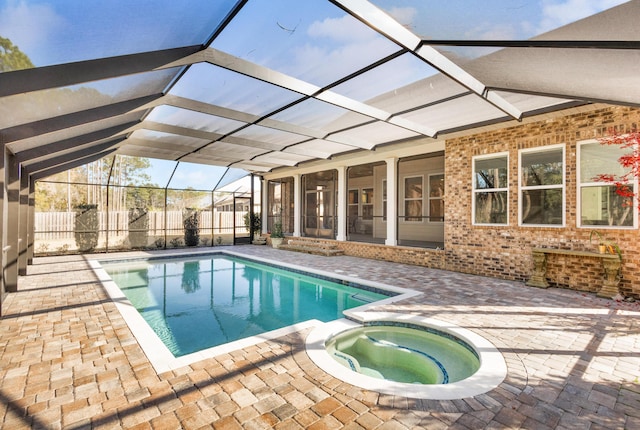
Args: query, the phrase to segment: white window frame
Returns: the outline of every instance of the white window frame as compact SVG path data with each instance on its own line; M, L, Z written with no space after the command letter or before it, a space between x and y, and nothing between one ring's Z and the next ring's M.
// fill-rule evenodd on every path
M505 226L509 225L510 208L509 185L510 180L509 163L509 151L482 155L474 156L472 158L472 202L471 209L472 225L483 226ZM502 192L507 192L507 197L506 202L507 206L506 213L507 211L506 223L477 223L475 218L476 210L476 194L483 192L495 193ZM499 158L503 158L506 157L507 165L507 182L506 187L500 187L488 189L476 189L476 160L482 160Z
M437 173L432 173L428 174L427 181L428 188L427 191L427 207L428 217L427 219L429 223L440 224L444 223L444 217L446 213L444 209L445 200L444 199L445 195L443 190L442 196L436 197L431 197L431 177L436 176L442 176L444 181L446 181L444 172ZM442 201L443 207L443 221L433 221L431 218L432 214L431 213L431 200L438 200Z
M424 223L424 215L425 211L424 206L425 186L424 181L424 175L408 175L403 177L402 185L403 199L403 204L402 208L403 214L402 219L404 223L413 224L420 223ZM413 178L420 178L422 187L422 194L420 198L407 198L406 193L406 183L407 179L411 179ZM421 209L420 220L407 220L406 205L406 201L421 201Z
M359 209L360 201L360 194L361 192L359 188L349 188L347 194L348 192L347 199L347 206L358 206ZM356 203L351 203L349 202L349 198L352 192L355 192L356 197L357 201ZM358 216L360 215L360 211L358 208Z
M638 229L638 187L639 189L638 178L635 178L630 182L633 186L633 191L634 195L632 204L633 224L632 226L600 225L582 225L582 188L601 186L607 186L614 185L603 182L581 182L581 173L582 149L583 145L592 144L596 143L600 144L597 140L593 139L589 140L581 141L577 142L576 175L576 224L578 228L595 229L603 229L612 230L616 229L629 230Z
M387 179L382 179L382 187L381 192L382 196L382 208L383 206L382 215L382 222L385 223L387 222L387 192L386 188L388 184Z
M366 190L371 190L371 194L373 197L376 189L372 186L361 187L360 192L359 211L359 215L363 221L373 221L374 217L373 213L374 205L374 197L369 202L365 203ZM366 207L370 207L371 218L365 218L365 211Z
M356 226L360 217L360 204L361 192L359 188L349 188L347 191L347 214L349 225L347 226L347 230L350 234L352 225L355 234L355 224ZM356 219L354 220L350 218L350 211L354 206L356 209ZM354 192L356 199L356 203L350 203L350 198L353 192Z
M533 227L556 228L565 228L566 224L566 148L564 142L563 144L547 145L534 148L520 149L518 155L518 225L521 227ZM561 224L524 224L522 218L522 192L526 190L541 190L556 189L562 189L562 220ZM522 160L523 154L527 154L539 152L549 152L557 149L561 149L562 155L562 184L531 186L522 187Z

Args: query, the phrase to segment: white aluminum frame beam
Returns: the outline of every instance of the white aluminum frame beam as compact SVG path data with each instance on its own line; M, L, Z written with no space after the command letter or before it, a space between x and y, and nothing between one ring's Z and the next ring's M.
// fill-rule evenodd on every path
M522 112L497 94L487 88L484 84L432 47L427 45L422 45L422 40L383 11L366 0L329 0L333 3L368 26L397 44L413 53L433 67L470 90L497 108L516 119L521 119Z

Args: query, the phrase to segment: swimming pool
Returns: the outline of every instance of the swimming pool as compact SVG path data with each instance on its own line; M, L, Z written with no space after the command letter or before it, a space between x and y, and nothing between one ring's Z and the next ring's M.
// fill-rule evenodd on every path
M343 313L405 298L416 293L411 291L356 279L346 276L260 259L253 260L228 252L216 252L203 255L116 261L92 261L92 266L157 371L168 370L205 357L237 349L304 328L343 317Z
M120 289L169 349L176 357L312 319L326 322L342 317L342 311L386 298L388 295L338 283L330 280L293 272L235 257L220 254L194 258L166 259L132 262L106 263L103 267Z

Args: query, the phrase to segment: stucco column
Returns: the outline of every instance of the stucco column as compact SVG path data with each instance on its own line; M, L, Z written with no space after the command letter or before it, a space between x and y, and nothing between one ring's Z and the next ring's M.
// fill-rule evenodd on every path
M35 231L35 181L31 178L29 179L28 212L28 221L27 225L28 231L27 235L28 239L27 250L27 264L32 266L34 255Z
M300 174L293 175L294 181L294 229L293 236L300 237L302 236L301 222L302 212L302 201L301 178Z
M19 228L19 208L20 186L20 177L19 164L15 156L5 148L5 167L4 171L5 187L5 198L3 226L4 233L3 238L3 251L4 259L3 263L5 288L7 292L17 292L18 285L18 250Z
M19 187L19 233L18 252L18 274L24 277L27 273L27 259L28 237L28 224L29 202L29 177L24 168L21 168Z
M6 174L4 153L5 149L4 144L0 144L3 152L0 157L0 181L3 181L0 185L0 248L4 247L6 239L6 220L5 211L7 206L5 201L6 193ZM4 253L0 253L0 316L2 316L2 302L4 301L5 293L4 271L5 263ZM3 138L0 134L0 140Z
M268 181L262 176L261 185L261 211L260 209L261 217L261 234L264 234L268 233L268 192L269 194Z
M347 210L346 199L346 188L347 184L346 177L346 166L340 166L336 169L338 174L337 183L337 212L336 216L337 220L337 227L336 240L342 241L346 241Z
M387 199L386 203L387 207L387 237L385 241L385 245L393 246L397 246L397 164L397 158L390 158L385 160L387 169L386 175L387 183Z

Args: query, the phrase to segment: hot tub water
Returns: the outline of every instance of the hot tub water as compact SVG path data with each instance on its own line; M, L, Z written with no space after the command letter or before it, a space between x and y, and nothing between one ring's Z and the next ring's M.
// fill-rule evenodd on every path
M473 349L462 341L434 330L427 330L423 328L385 325L378 326L372 325L348 330L328 340L326 344L327 352L338 362L356 372L376 378L400 382L418 384L445 384L462 380L470 376L478 370L480 363L477 355Z

